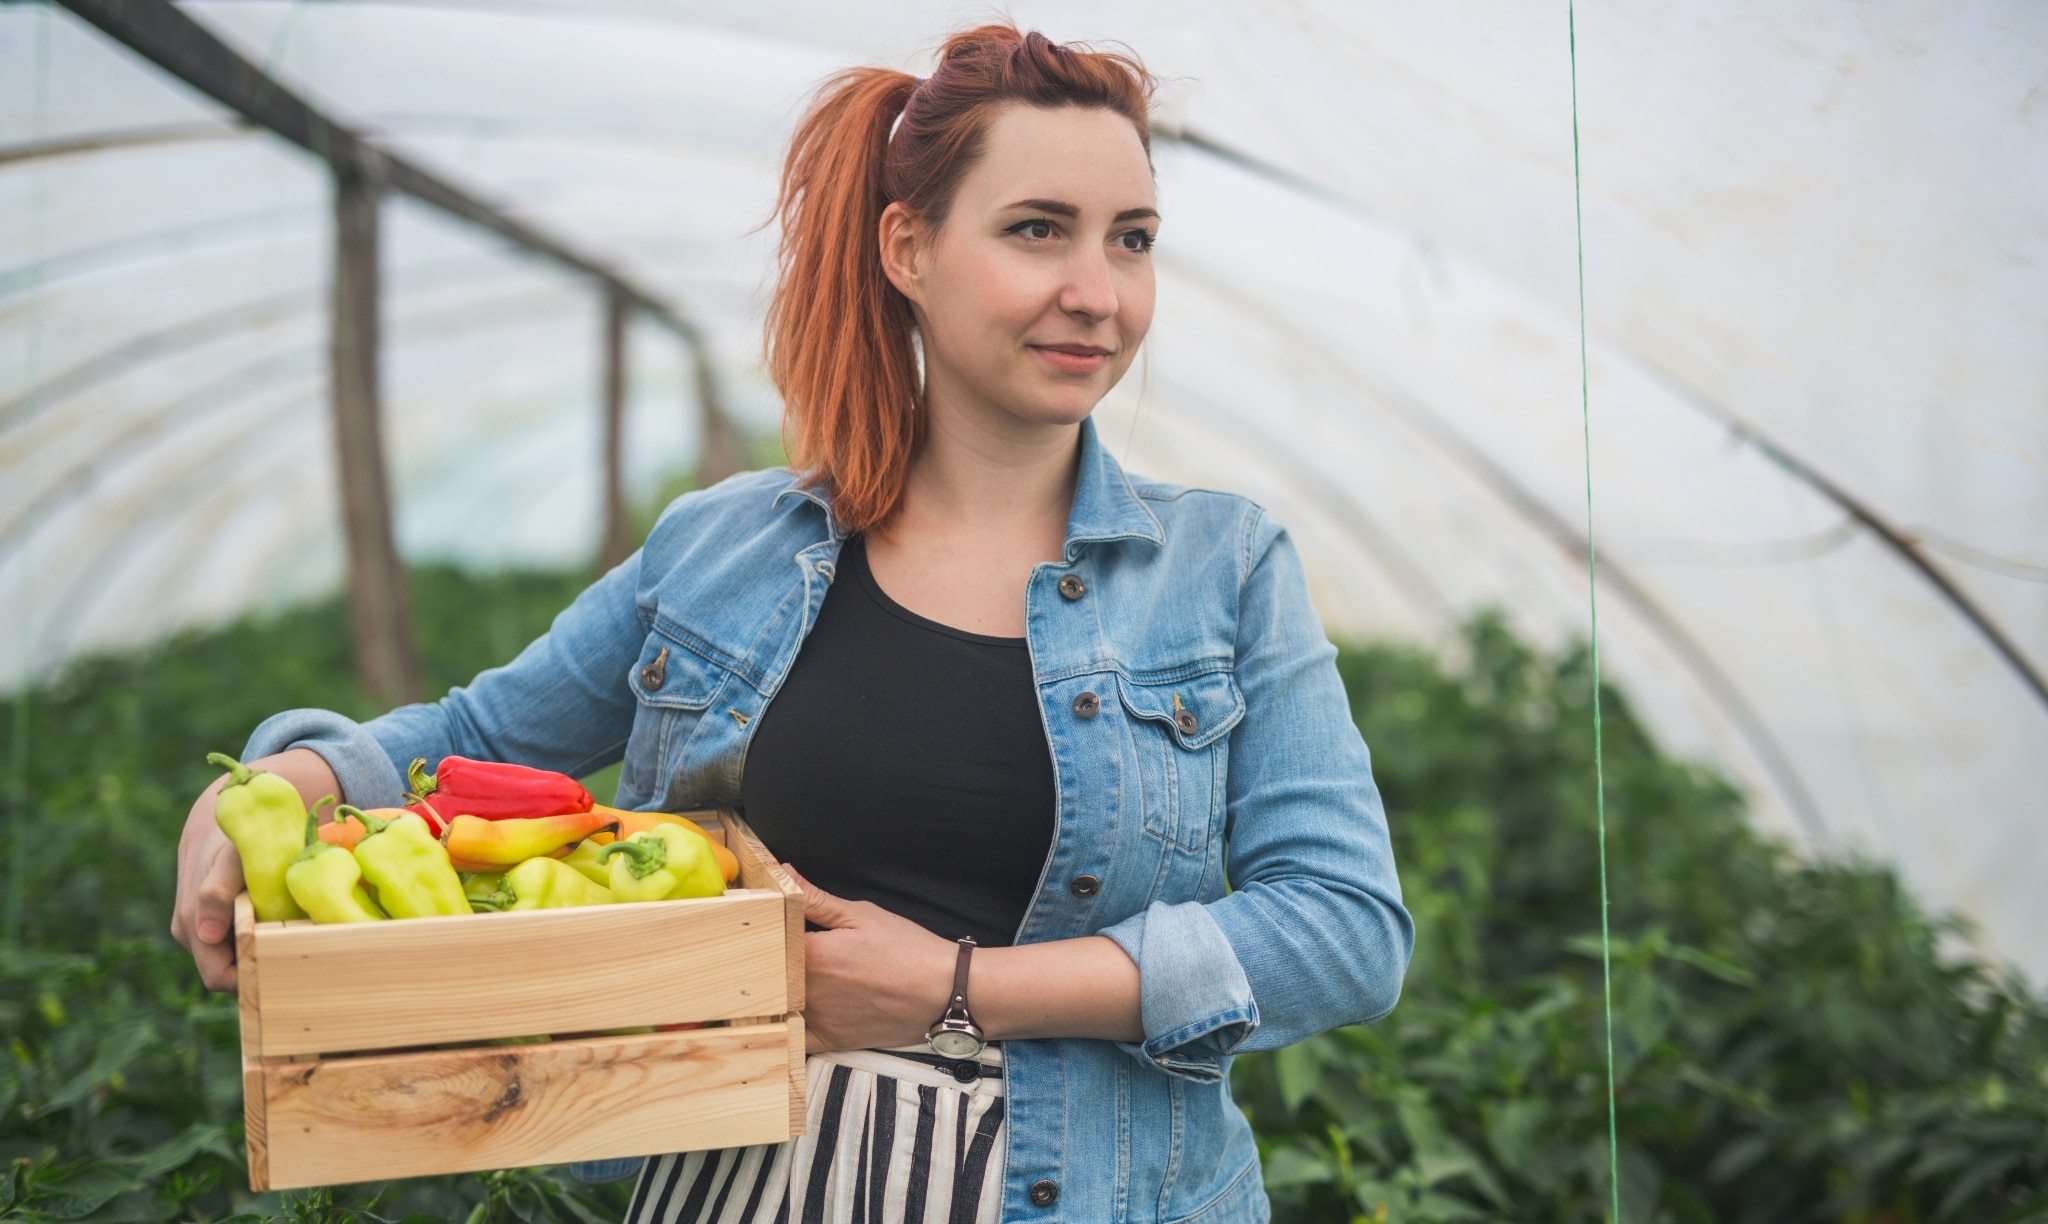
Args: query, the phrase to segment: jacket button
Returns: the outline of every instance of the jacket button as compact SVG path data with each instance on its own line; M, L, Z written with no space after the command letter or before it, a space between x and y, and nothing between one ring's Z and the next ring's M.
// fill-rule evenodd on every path
M1096 694L1091 691L1084 691L1075 698L1072 704L1072 709L1075 715L1082 719L1092 719L1100 712L1100 700Z
M1191 711L1184 709L1174 715L1174 723L1183 735L1193 736L1199 730L1199 721L1196 715Z
M641 670L639 678L643 689L650 691L660 688L665 677L665 663L668 651L664 645L659 652L656 658Z
M1041 1208L1053 1206L1057 1201L1059 1194L1059 1185L1052 1179L1041 1179L1033 1184L1029 1191L1029 1198L1033 1205Z
M1060 594L1069 601L1078 600L1085 592L1085 584L1077 575L1067 574L1058 581L1057 588Z
M1095 896L1100 890L1100 880L1092 874L1083 874L1074 878L1070 883L1070 892L1074 897L1084 899Z

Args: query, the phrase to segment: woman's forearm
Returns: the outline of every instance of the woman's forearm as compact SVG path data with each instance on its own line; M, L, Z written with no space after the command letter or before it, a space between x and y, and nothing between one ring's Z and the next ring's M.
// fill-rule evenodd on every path
M972 958L968 994L972 1014L989 1039L1088 1038L1133 1042L1144 1040L1139 969L1118 944L1104 936L1089 937L976 951Z

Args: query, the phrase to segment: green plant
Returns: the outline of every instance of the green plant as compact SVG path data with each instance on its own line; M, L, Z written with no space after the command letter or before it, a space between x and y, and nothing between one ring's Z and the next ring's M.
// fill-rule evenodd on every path
M1604 693L1614 941L1614 992L1623 1218L1630 1222L2048 1220L2048 1011L2022 984L1948 948L1955 926L1923 915L1887 870L1866 862L1801 862L1744 823L1739 796L1716 776L1661 756L1618 693ZM1404 889L1419 932L1402 1002L1388 1020L1237 1061L1233 1083L1260 1136L1279 1219L1598 1221L1605 1216L1609 1181L1587 659L1579 650L1544 659L1489 616L1469 626L1458 667L1394 646L1348 651L1340 664L1390 812Z

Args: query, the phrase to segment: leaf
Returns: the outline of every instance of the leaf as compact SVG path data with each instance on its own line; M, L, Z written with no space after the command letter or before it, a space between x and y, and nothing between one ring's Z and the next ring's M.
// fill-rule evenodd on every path
M1282 1048L1274 1053L1274 1064L1282 1100L1289 1112L1298 1111L1301 1105L1317 1087L1323 1072L1322 1050L1314 1037Z
M1290 1145L1278 1148L1268 1154L1264 1163L1263 1178L1268 1189L1286 1189L1294 1186L1327 1183L1334 1177L1327 1161L1311 1151Z
M91 1060L84 1068L73 1075L33 1112L32 1116L44 1116L76 1103L105 1085L134 1061L149 1045L155 1037L154 1028L148 1018L136 1018L121 1023L102 1035Z

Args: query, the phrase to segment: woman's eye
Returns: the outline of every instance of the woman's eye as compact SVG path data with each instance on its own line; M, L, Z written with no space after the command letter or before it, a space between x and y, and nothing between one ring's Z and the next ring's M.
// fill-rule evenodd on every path
M1124 249L1136 253L1149 252L1153 247L1156 237L1147 230L1137 229L1118 235L1115 241Z
M1009 232L1036 240L1048 240L1054 235L1054 228L1051 222L1041 219L1034 219L1021 222L1011 227Z

